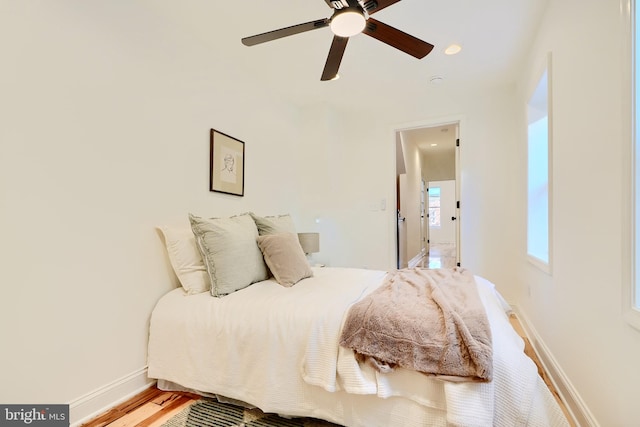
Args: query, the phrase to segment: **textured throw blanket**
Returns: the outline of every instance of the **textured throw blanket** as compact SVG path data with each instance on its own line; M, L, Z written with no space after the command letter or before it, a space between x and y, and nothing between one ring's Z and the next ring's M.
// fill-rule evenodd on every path
M350 308L341 334L340 345L353 349L357 356L365 358L382 371L389 370L397 366L432 375L451 381L491 381L493 368L491 334L488 320L472 274L462 268L431 270L416 268L391 272L383 285Z

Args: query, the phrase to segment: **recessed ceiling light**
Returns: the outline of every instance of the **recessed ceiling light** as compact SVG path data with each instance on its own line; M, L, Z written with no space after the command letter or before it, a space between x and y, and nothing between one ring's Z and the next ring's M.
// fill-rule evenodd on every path
M431 147L435 147L439 144L435 143L431 143L430 145Z
M444 51L444 53L447 55L454 55L458 53L462 50L462 47L460 45L456 44L450 44Z

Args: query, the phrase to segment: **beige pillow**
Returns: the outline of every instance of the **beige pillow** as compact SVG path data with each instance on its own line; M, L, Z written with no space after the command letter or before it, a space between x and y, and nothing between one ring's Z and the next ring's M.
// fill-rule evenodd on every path
M249 214L244 214L228 218L217 218L205 219L189 214L189 218L198 248L204 261L211 284L211 292L214 297L223 296L268 278L268 272L261 252L257 244L258 231L255 223Z
M285 232L260 236L257 239L258 245L271 272L278 283L288 288L303 279L313 275L312 271L300 244L298 239L297 234Z
M195 294L204 292L210 290L210 281L201 255L198 249L194 235L191 229L186 227L182 228L176 228L165 226L157 227L163 235L165 244L170 262L175 273L181 285L188 294Z
M296 233L296 229L291 216L288 214L273 216L261 217L252 213L250 213L255 222L259 232L259 235L265 235L279 233L283 232Z

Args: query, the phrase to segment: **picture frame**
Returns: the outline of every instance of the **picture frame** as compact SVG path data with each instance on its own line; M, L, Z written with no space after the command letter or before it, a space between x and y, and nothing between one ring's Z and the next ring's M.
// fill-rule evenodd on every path
M244 142L214 129L210 129L210 166L209 187L210 191L224 193L239 196L244 196L244 179L245 153Z

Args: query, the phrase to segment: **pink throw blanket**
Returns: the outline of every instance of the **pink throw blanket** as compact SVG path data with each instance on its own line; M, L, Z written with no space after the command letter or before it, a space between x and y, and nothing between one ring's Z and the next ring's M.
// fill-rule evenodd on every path
M340 345L354 350L357 356L368 358L379 370L392 369L397 366L432 375L451 381L491 381L493 372L491 333L486 313L478 292L473 275L461 268L431 270L417 268L400 270L390 273L382 286L350 308L341 334Z

